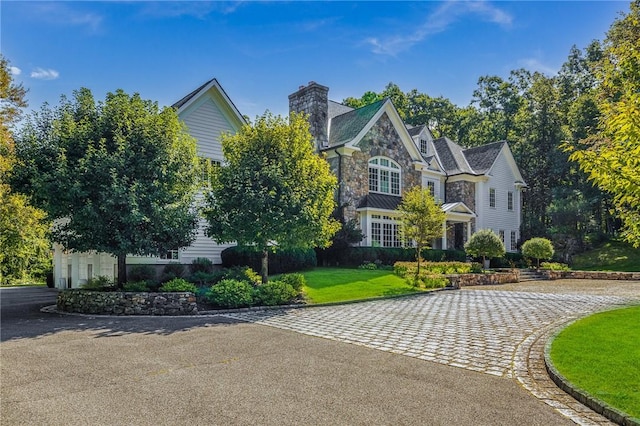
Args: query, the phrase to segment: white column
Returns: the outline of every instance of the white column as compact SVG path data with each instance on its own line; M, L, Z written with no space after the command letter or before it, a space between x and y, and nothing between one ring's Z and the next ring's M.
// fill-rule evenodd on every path
M470 240L471 236L471 221L467 221L466 223L467 235L467 243Z
M442 249L445 250L447 249L447 221L445 220L443 224L443 230L442 245Z
M63 278L63 248L57 243L53 245L54 253L54 272L53 270L54 287L59 288L63 288L61 282L61 278Z
M71 258L71 278L72 288L78 288L79 286L79 253L72 253L70 254Z

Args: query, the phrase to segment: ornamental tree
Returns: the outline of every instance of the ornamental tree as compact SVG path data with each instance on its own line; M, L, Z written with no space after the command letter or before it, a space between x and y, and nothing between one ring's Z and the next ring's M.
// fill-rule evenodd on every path
M499 236L494 233L492 229L483 229L473 234L469 240L465 245L465 251L472 256L477 257L483 257L483 270L487 258L502 257L506 251L503 243Z
M440 238L443 234L443 225L446 215L435 200L428 189L424 189L418 186L415 186L403 194L402 201L397 210L400 214L401 232L404 241L408 243L412 242L416 250L416 258L417 264L416 277L420 276L421 255L422 249L430 245L433 239Z
M83 88L75 92L72 100L62 98L59 106L51 110L47 105L30 117L17 140L16 149L19 164L16 168L14 184L26 193L55 220L52 232L52 239L70 250L81 251L95 250L112 254L118 258L118 285L126 283L126 255L158 255L165 251L188 245L194 240L198 214L194 206L194 198L199 186L199 164L196 152L196 142L188 134L173 108L159 108L157 103L143 99L137 94L129 95L121 90L107 94L105 101L96 103L89 89Z
M308 123L304 115L291 114L288 120L266 113L253 124L246 124L238 134L222 136L222 149L226 161L214 175L210 192L206 198L206 207L203 213L208 223L207 235L221 243L236 242L241 245L253 246L262 253L261 274L263 284L268 281L268 252L280 248L296 248L327 247L340 225L331 215L335 207L334 194L337 182L326 161L315 153Z
M540 260L548 260L552 258L554 253L554 249L551 241L545 238L533 238L526 241L522 246L522 252L525 257L533 258L537 259L537 268L539 269L540 264Z
M570 159L579 163L580 167L598 187L612 195L615 208L614 212L623 222L623 237L636 248L640 248L640 65L640 0L633 0L630 5L630 12L617 19L612 25L603 46L604 49L602 59L594 64L594 72L600 83L595 90L597 105L601 113L599 127L597 134L582 140L578 145L567 144L565 148L572 152Z

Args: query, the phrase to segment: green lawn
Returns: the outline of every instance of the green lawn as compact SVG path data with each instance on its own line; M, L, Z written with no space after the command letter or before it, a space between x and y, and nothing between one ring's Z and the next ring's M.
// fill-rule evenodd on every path
M575 256L571 267L575 270L590 270L634 272L640 271L640 249L636 249L626 243L619 241L609 241L602 246L590 251Z
M337 268L322 267L303 273L307 282L304 289L311 303L324 303L354 300L394 295L399 295L419 292L420 290L406 283L404 279L397 276L392 271Z
M640 418L640 306L627 308L596 314L578 321L563 330L553 342L551 349L551 358L559 372L577 387L587 391L592 396L636 418Z

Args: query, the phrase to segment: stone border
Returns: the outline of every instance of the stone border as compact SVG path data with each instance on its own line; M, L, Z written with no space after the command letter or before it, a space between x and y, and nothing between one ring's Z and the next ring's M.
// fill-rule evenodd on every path
M481 273L449 274L444 276L449 280L451 286L454 288L459 288L469 286L496 285L510 283L515 283L519 282L520 273L518 269L505 272Z
M594 271L557 271L544 269L540 269L540 273L545 276L545 278L549 280L568 279L581 279L604 280L640 280L640 272L616 272Z
M77 289L69 289L58 292L56 304L58 311L88 314L103 314L120 316L125 315L137 316L142 315L162 316L166 315L193 316L198 314L196 299L195 295L190 292L125 292L121 291L105 292Z
M556 368L552 362L550 354L552 343L561 331L565 329L578 320L574 320L566 324L561 328L556 330L551 337L548 339L544 349L544 361L547 372L550 377L557 386L581 403L612 421L623 426L640 426L640 419L634 418L627 414L590 395L587 391L579 388L566 379Z

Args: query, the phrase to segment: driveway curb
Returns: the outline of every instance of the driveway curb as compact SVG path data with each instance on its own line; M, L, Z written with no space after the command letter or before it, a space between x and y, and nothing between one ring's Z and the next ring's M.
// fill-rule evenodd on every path
M561 389L570 395L582 404L588 407L599 414L616 423L623 426L640 426L640 419L634 418L627 414L590 395L588 392L576 386L564 377L557 369L553 363L550 355L551 347L553 342L560 332L579 320L577 319L567 323L555 330L550 338L546 341L544 352L544 361L547 372L552 381Z

